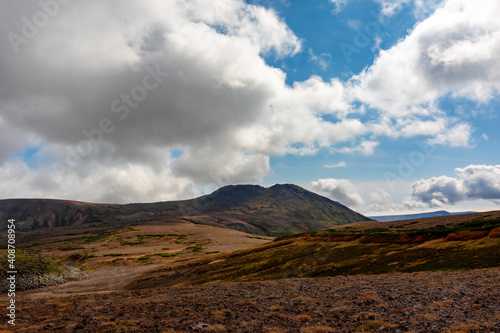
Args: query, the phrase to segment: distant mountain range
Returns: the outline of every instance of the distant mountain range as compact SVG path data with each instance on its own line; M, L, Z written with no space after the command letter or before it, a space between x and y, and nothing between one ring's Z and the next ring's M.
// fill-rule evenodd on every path
M451 213L447 211L442 210L440 211L431 212L425 213L414 214L398 215L394 215L374 216L370 216L370 218L376 221L383 222L395 221L400 220L405 220L425 218L431 217L448 216L453 215L470 214L476 212L471 211Z
M177 222L181 221L229 228L251 233L275 236L281 236L331 227L337 225L369 220L370 219L336 202L292 184L283 184L266 188L255 185L247 185L225 186L210 194L195 199L152 203L116 204L96 204L63 200L41 199L16 199L0 200L0 225L6 224L7 219L15 218L19 228L29 229L48 228L67 226L81 227L146 223L157 220Z

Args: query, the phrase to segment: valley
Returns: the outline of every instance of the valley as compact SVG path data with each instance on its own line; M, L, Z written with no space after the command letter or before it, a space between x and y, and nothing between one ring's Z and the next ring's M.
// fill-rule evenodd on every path
M16 294L18 313L16 331L23 332L282 332L343 332L366 331L403 332L494 332L500 330L499 295L500 211L383 222L369 220L351 221L355 214L336 203L312 196L296 187L285 186L286 201L280 197L274 199L259 187L253 188L257 194L245 194L248 188L229 187L200 206L195 212L186 208L194 206L185 202L109 206L86 204L93 213L83 210L76 213L72 202L48 202L59 212L57 218L43 207L44 201L21 201L23 223L17 232L19 281L23 282ZM328 207L348 217L339 222L330 210L329 227L313 228L323 222ZM71 215L88 216L79 222L50 225ZM243 222L262 232L255 234L240 230ZM82 274L62 277L66 266ZM0 306L7 306L7 294L0 296ZM264 215L268 217L248 222L248 217ZM32 224L43 215L47 223ZM2 252L2 266L6 268L6 254ZM323 207L320 213L305 207ZM237 219L239 224L228 223Z

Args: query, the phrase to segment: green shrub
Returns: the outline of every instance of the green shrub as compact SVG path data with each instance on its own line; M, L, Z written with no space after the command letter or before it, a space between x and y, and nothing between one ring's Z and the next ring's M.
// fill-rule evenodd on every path
M356 329L356 331L375 331L379 330L382 326L382 324L378 323L371 322L360 325Z

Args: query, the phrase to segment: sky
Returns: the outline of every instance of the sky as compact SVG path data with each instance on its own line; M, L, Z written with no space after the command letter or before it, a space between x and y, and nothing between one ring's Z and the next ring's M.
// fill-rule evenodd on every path
M440 210L457 211L483 211L500 209L500 118L500 2L496 0L246 0L131 0L127 1L67 0L13 1L0 1L0 198L54 198L106 203L150 202L193 198L229 184L260 184L293 183L338 201L365 215L402 214Z

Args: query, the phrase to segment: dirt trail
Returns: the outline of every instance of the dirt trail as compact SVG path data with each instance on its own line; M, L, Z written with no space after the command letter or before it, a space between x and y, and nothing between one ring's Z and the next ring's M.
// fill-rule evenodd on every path
M20 300L25 299L34 299L70 296L98 292L106 292L123 290L123 288L128 282L137 277L143 272L163 266L163 264L153 264L149 265L135 265L115 267L102 267L86 274L85 278L81 280L68 282L63 284L36 289L24 291L16 293L16 298ZM0 301L4 301L8 299L6 294L0 295Z

